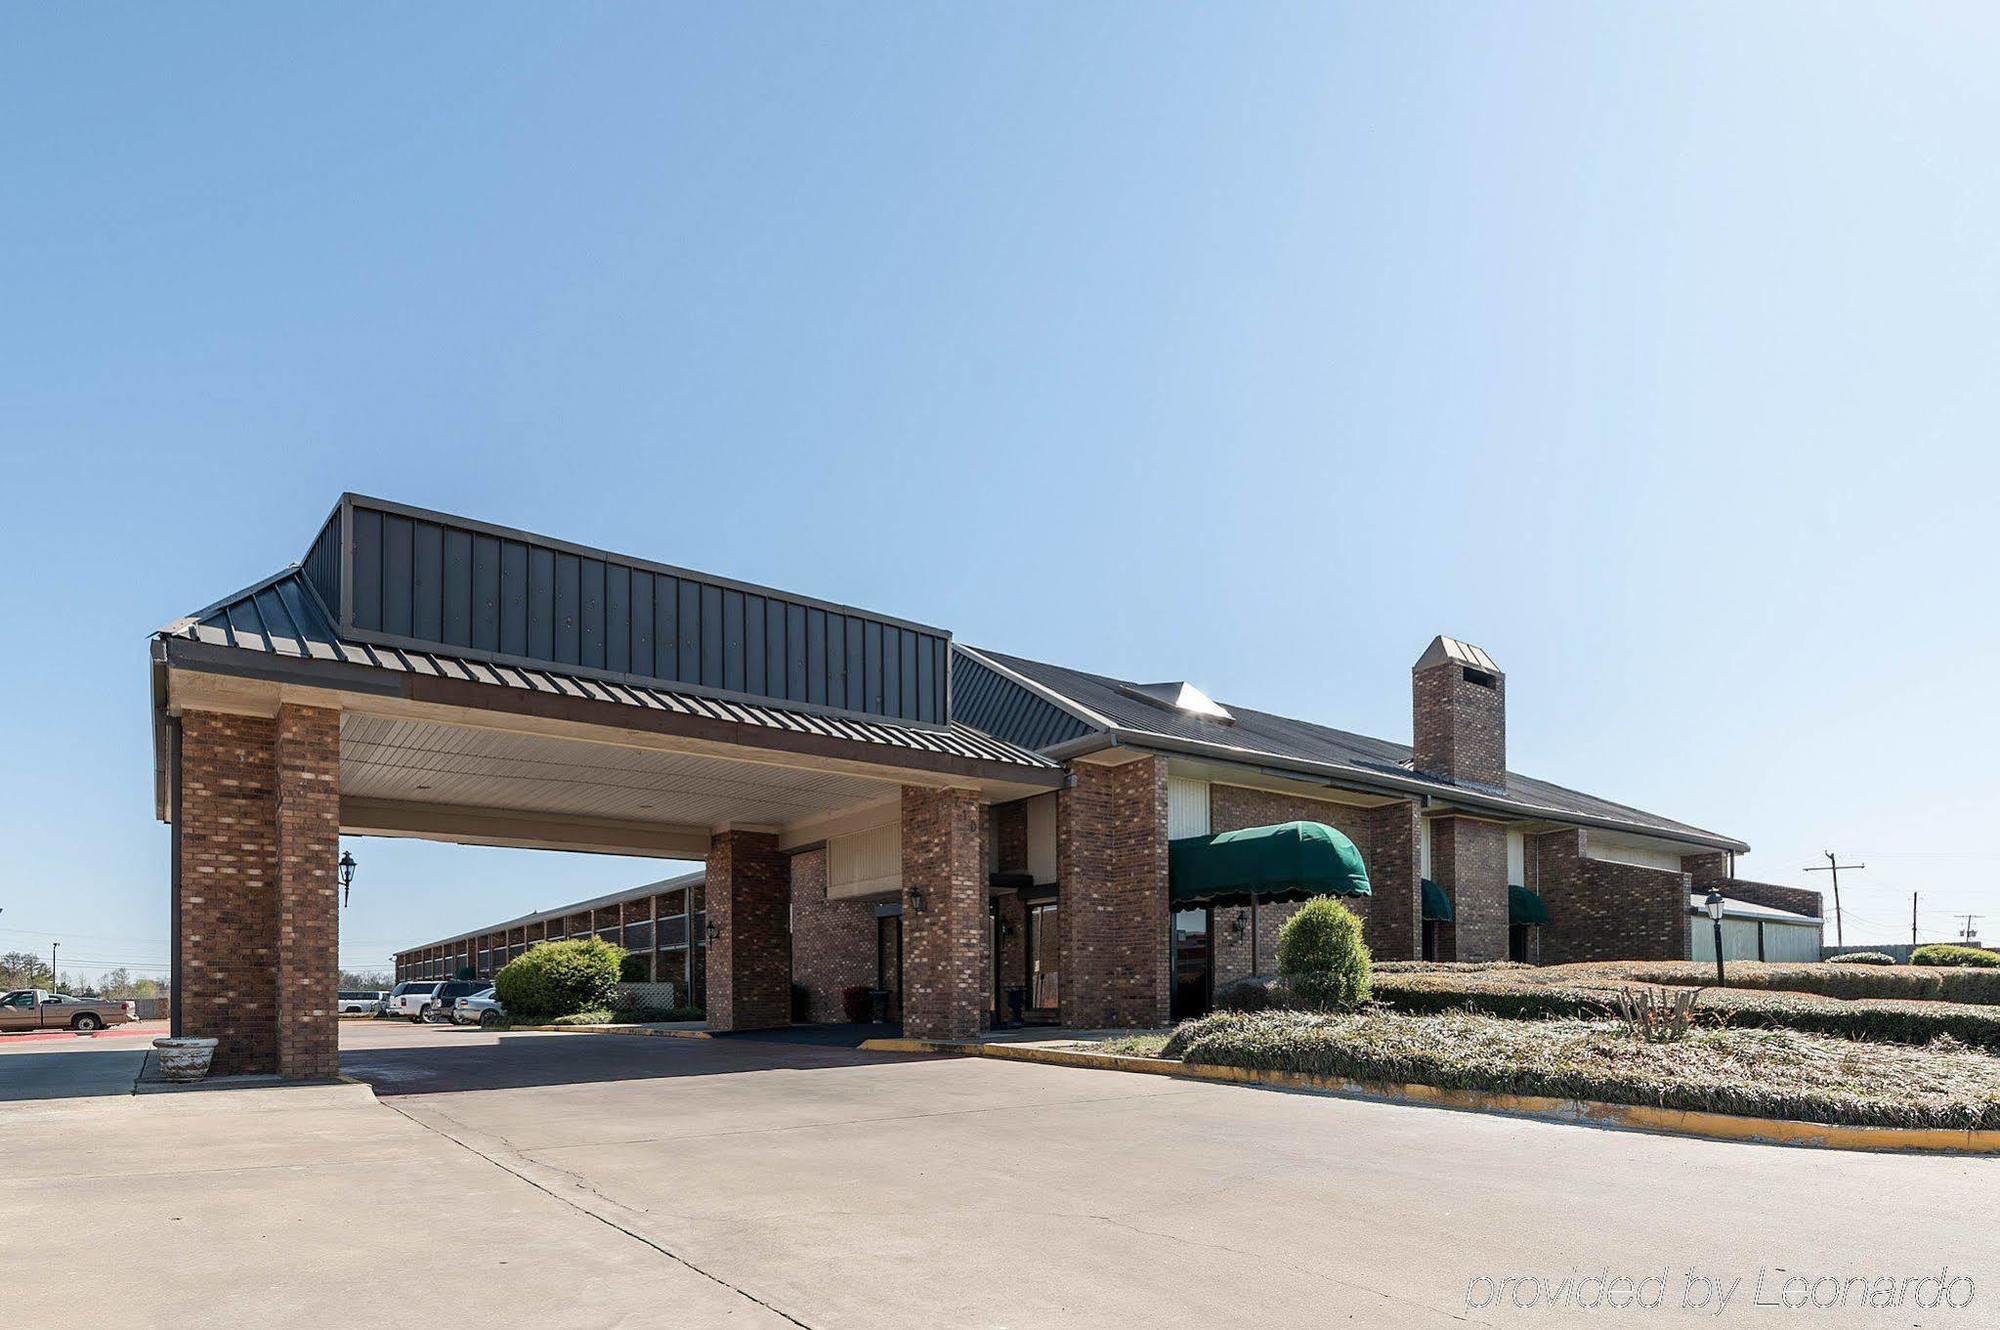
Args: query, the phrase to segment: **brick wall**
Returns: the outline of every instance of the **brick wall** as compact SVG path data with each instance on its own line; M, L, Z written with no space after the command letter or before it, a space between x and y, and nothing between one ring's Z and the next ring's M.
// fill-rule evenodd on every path
M1167 837L1167 761L1148 756L1115 767L1079 762L1058 798L1058 864L1063 896L1058 914L1061 937L1061 1020L1072 1027L1139 1027L1165 1024L1169 1016Z
M1002 872L1023 872L1028 870L1028 837L1027 806L1023 800L1012 803L999 805L994 808L994 827L996 839L997 869Z
M180 893L182 1033L219 1039L212 1067L215 1075L274 1071L277 1065L278 933L278 833L274 719L187 711L182 717L180 847L182 880Z
M338 1075L338 1014L334 999L338 981L339 713L337 709L286 705L279 707L274 752L277 781L277 1070L289 1078L330 1079Z
M1626 959L1685 959L1688 951L1688 894L1692 880L1687 873L1588 859L1586 832L1578 828L1527 837L1525 861L1527 886L1541 893L1552 921L1540 930L1540 961L1547 964Z
M1681 856L1682 870L1689 874L1693 890L1706 893L1712 887L1719 887L1726 896L1751 903L1815 917L1824 917L1824 895L1815 890L1749 881L1733 877L1730 873L1730 856L1723 851Z
M708 1026L720 1030L770 1028L789 1024L791 966L788 927L789 865L772 834L731 830L712 837L705 870L707 921L720 931L706 958L706 1010Z
M977 1035L990 1016L990 968L986 952L988 926L984 811L973 791L905 786L901 798L904 963L902 999L904 1032L914 1038L965 1038Z
M1447 662L1412 671L1413 757L1416 770L1446 779L1498 787L1505 785L1505 677L1496 675L1493 688L1466 680L1462 664Z
M1453 924L1439 930L1440 959L1467 961L1505 960L1508 955L1509 922L1506 834L1504 825L1466 817L1444 816L1431 820L1431 877L1452 899Z
M1371 954L1381 959L1414 959L1420 950L1417 804L1410 800L1369 809L1280 792L1218 783L1211 786L1211 831L1215 833L1297 820L1323 822L1348 836L1361 852L1370 875L1371 896L1340 899L1362 920ZM1214 922L1215 984L1217 988L1252 972L1250 908L1246 906L1217 909ZM1297 903L1264 904L1256 911L1258 971L1272 973L1278 933L1299 907Z
M1027 912L1024 901L1018 894L1009 892L996 897L994 903L1000 926L998 973L998 985L1002 992L997 995L1002 1001L1000 1009L1005 1014L1004 990L1011 988L1025 989L1027 984L1026 971ZM1024 990L1022 1007L1025 1012L1027 997Z
M809 990L808 1020L824 1022L845 1021L842 990L855 985L873 988L876 980L876 926L872 902L826 900L827 856L824 848L793 855L790 860L792 981Z

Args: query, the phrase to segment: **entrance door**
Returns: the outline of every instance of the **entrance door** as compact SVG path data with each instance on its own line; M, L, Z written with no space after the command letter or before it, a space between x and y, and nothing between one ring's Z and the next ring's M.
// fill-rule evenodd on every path
M1205 1015L1209 1010L1212 986L1212 910L1204 907L1177 911L1173 917L1173 973L1172 1018L1177 1021Z
M902 920L900 915L889 915L877 919L877 987L887 993L886 1018L891 1024L901 1021L900 994L903 963L902 946Z
M1028 1009L1030 1016L1052 1021L1059 1017L1059 960L1058 903L1032 904L1027 911L1028 936L1026 950Z

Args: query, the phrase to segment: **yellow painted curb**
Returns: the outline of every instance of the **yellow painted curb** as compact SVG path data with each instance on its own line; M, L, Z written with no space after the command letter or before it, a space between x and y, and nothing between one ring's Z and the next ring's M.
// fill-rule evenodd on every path
M1830 1124L1606 1102L1443 1088L1415 1083L1383 1084L1296 1072L1187 1064L1171 1060L992 1043L875 1038L860 1045L865 1050L950 1054L1300 1090L1370 1099L1600 1125L1703 1138L1833 1149L1901 1152L2000 1153L2000 1130L1883 1127Z
M706 1030L662 1030L631 1026L601 1025L512 1025L505 1029L514 1032L526 1031L621 1035L707 1040L712 1036Z

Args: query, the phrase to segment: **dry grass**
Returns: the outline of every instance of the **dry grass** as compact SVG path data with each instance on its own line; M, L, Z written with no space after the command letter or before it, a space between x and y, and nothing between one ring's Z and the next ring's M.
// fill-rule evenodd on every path
M1676 1043L1649 1043L1633 1038L1608 1021L1568 1020L1518 1021L1464 1013L1409 1017L1379 1012L1349 1015L1278 1012L1215 1015L1177 1028L1162 1051L1191 1063L1293 1071L1378 1083L1406 1083L1858 1125L2000 1129L2000 1059L1942 1037L1926 1047L1884 1045L1783 1030L1703 1029Z

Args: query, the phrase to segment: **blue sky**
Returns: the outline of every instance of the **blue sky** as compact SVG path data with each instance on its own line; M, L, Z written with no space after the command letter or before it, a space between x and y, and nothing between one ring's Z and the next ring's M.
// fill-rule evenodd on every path
M1970 910L2000 933L1992 540L2000 339L1997 13L1988 5L1542 5L152 6L13 5L0 18L0 532L5 764L0 770L0 949L62 947L79 960L165 963L167 831L151 819L144 640L151 628L296 559L339 490L372 492L945 624L964 640L1125 676L1191 679L1219 698L1406 739L1409 664L1439 630L1482 644L1508 672L1514 767L1749 839L1746 874L1789 883L1827 847L1870 864L1846 889L1850 941L1905 938L1913 889L1927 938ZM342 957L382 961L395 946L664 873L674 865L365 841Z

